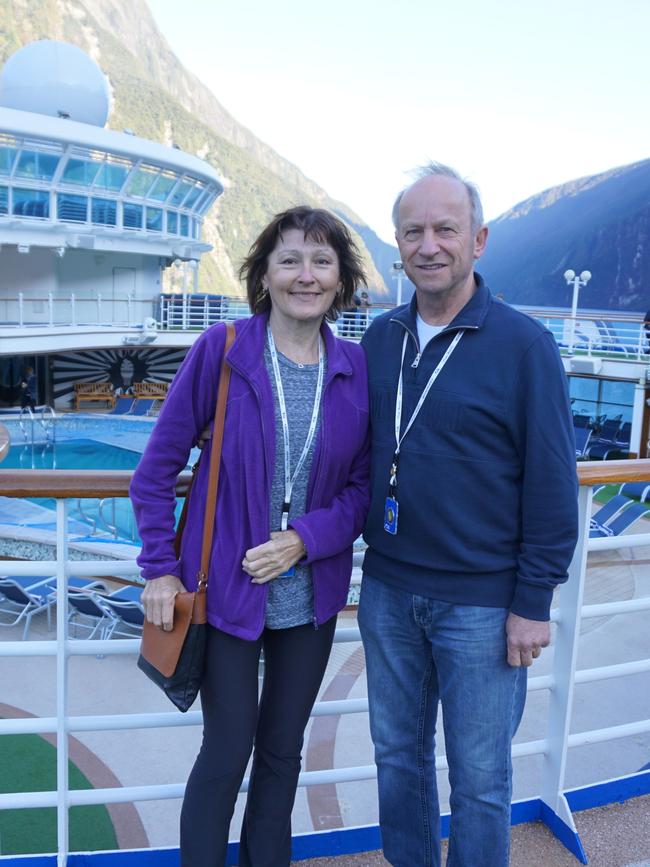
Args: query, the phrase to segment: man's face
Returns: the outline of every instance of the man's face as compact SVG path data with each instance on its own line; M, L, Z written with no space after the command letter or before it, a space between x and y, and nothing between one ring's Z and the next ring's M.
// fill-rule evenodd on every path
M444 293L448 295L464 288L473 280L473 263L484 251L487 234L485 226L473 233L471 222L471 206L467 191L462 183L456 179L442 176L429 176L418 181L403 194L399 211L400 220L396 238L405 272L421 293L432 294Z

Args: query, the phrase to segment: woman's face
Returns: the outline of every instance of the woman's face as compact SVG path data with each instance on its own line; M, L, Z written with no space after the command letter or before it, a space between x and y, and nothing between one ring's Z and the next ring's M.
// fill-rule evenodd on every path
M321 321L333 303L336 293L341 289L338 254L330 245L306 238L301 229L289 229L282 234L268 258L267 269L262 282L265 289L269 292L272 306L272 315L286 320L305 321Z

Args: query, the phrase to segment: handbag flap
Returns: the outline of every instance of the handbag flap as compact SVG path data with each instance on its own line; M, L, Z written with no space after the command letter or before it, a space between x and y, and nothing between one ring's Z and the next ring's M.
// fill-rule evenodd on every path
M174 674L189 627L192 621L195 598L196 594L189 592L176 594L174 605L174 618L172 631L165 631L145 619L142 636L141 649L141 654L146 660L166 677L170 677Z

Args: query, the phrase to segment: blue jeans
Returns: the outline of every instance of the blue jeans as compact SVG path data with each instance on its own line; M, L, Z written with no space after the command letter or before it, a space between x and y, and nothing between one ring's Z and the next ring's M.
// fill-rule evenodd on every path
M511 741L522 717L526 693L526 669L507 665L505 626L508 609L456 605L406 593L364 574L358 616L366 658L370 709L370 724L378 773L379 815L385 857L395 867L440 867L440 817L435 768L435 732L438 702L442 703L446 751L449 765L451 819L447 867L507 867L509 852L511 785Z

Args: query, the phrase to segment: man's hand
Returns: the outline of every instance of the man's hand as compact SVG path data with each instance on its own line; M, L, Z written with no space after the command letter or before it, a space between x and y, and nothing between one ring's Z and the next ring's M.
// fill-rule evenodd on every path
M142 593L141 598L147 620L166 631L171 631L173 626L174 600L177 594L186 590L178 577L168 574L157 578L148 580Z
M241 567L251 576L253 584L263 584L281 575L298 562L306 554L306 549L302 540L296 531L291 529L286 531L272 533L269 541L247 551Z
M532 665L533 660L539 656L542 648L550 645L550 622L530 620L510 612L506 622L507 648L507 661L510 666L517 667L528 667Z

